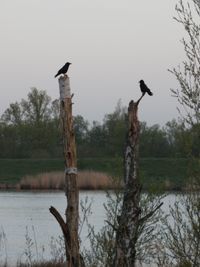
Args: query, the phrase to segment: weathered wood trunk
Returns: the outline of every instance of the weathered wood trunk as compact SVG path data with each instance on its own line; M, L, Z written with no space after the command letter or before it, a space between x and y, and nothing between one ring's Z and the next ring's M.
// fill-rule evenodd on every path
M150 219L157 210L162 206L162 202L153 208L148 212L142 214L142 207L140 207L141 191L141 187L139 179L139 142L140 126L137 115L138 111L138 106L141 100L144 96L144 93L137 102L130 101L128 109L128 131L126 144L124 158L124 185L125 183L123 202L121 214L118 220L119 225L116 234L115 256L113 266L116 267L136 267L137 252L136 250L137 246L137 242L140 236L141 232L141 227L144 226L148 219Z
M69 77L66 75L59 77L60 99L60 115L62 124L63 138L64 155L65 169L65 191L67 199L66 217L66 221L65 223L58 211L53 207L50 208L50 212L54 215L60 225L64 235L66 252L67 267L83 267L84 263L80 254L79 249L78 225L79 217L79 194L77 186L77 165L76 150L75 137L73 128L72 105L72 99L70 87Z
M119 219L119 225L116 236L116 251L114 263L114 267L135 267L136 251L136 245L138 234L139 219L141 211L139 205L140 195L141 191L141 187L139 182L138 171L139 143L139 137L140 127L137 115L138 105L142 97L135 103L132 100L129 104L128 113L128 132L124 158L124 170L125 168L124 179L125 187L124 192L123 203L121 215Z

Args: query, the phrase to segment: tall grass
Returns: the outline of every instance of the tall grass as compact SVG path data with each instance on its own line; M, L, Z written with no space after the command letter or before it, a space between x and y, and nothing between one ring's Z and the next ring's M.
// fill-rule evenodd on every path
M148 189L151 184L156 184L156 187L162 185L166 183L166 189L173 190L181 190L188 183L187 179L188 175L187 171L189 163L187 159L177 158L140 158L140 174L142 178L143 189ZM56 173L63 171L63 159L0 159L0 189L12 189L16 187L16 184L20 183L22 177L31 176L36 176L42 173L48 173L47 175L52 172ZM78 160L78 168L83 171L92 170L96 172L105 173L111 176L118 177L123 177L123 158L107 158L103 157L101 158L82 158Z
M7 251L7 240L6 235L2 226L1 225L0 232L0 267L6 267L7 265L7 260L8 256Z
M25 263L19 263L18 262L17 267L65 267L66 265L66 263L59 263L48 261L46 262L34 263L30 265L28 265ZM7 264L6 266L2 266L4 267L8 267Z
M17 185L17 189L44 190L49 190L54 189L59 190L63 190L65 185L64 176L63 172L52 172L48 173L42 173L35 176L31 176L29 175L24 177ZM116 183L115 183L113 178L105 173L101 172L89 171L80 171L78 174L78 178L77 180L79 189L96 190L113 189L117 187Z
M62 267L66 266L64 242L63 238L59 236L58 238L51 237L50 250L50 255L51 255L50 259L44 259L44 255L43 255L45 250L44 245L41 250L41 251L38 250L38 246L35 231L34 226L32 226L31 231L26 226L25 243L25 248L23 253L14 265L14 263L9 263L9 256L7 252L7 240L6 235L2 227L0 229L0 267Z

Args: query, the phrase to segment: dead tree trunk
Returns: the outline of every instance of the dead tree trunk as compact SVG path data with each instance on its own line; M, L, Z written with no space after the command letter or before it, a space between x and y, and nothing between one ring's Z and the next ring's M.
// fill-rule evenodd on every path
M67 198L66 219L66 223L64 220L56 209L53 207L50 208L50 211L54 216L58 222L62 230L64 236L65 242L66 255L67 267L83 267L84 263L80 254L79 249L78 225L79 217L79 194L77 186L77 167L76 148L74 132L73 128L72 105L72 98L70 88L69 77L66 75L59 77L60 99L60 113L62 125L63 137L64 154L65 168L65 193Z
M162 204L162 203L143 217L141 219L141 209L140 205L141 187L138 172L139 146L139 139L140 127L137 114L138 108L139 103L144 95L142 95L140 99L134 104L133 100L129 103L128 112L128 132L126 145L124 159L124 170L125 168L124 179L125 186L124 193L123 202L121 214L118 220L119 225L116 234L116 243L115 250L114 267L135 267L136 257L136 247L139 236L139 228L146 220L152 216L155 212Z
M138 120L137 115L138 106L140 99L135 104L132 100L129 104L128 113L128 131L127 142L125 150L124 161L124 166L125 170L124 177L124 181L125 185L123 201L122 211L121 215L119 219L119 225L116 236L116 250L114 266L117 267L135 267L135 260L136 252L135 245L137 238L137 229L140 211L139 200L141 189L138 177L138 161L139 139L139 133L140 129Z

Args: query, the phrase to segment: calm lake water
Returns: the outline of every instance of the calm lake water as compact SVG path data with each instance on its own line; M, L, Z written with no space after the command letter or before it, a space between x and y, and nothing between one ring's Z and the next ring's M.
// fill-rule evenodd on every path
M7 258L10 264L16 263L17 260L24 259L24 251L27 246L25 236L27 231L32 240L36 239L37 241L38 251L43 251L42 248L44 245L45 249L43 255L45 259L51 258L50 249L51 236L57 238L62 233L58 224L54 217L50 214L49 209L50 205L56 207L63 217L66 206L66 198L63 192L0 192L0 233L5 232L6 236L6 249L0 246L0 259L1 261L5 259L7 252ZM90 203L92 200L92 214L90 217L90 223L95 226L95 230L98 231L103 226L105 217L105 211L103 205L106 201L106 194L101 191L82 191L80 194L80 200L84 200L87 196ZM167 214L169 205L173 205L176 195L171 194L164 198L164 202L163 209ZM82 246L88 247L89 244L87 238L87 230L84 226L81 234Z

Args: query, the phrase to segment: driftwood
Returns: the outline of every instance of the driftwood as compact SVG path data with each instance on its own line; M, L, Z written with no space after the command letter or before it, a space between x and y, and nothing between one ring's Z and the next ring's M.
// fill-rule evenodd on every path
M134 100L130 101L128 109L128 132L125 150L124 159L124 182L125 186L123 200L122 210L118 220L119 226L116 232L116 238L115 257L113 267L135 267L136 255L136 245L138 238L138 229L141 224L155 213L155 212L162 204L162 203L148 214L145 217L141 218L141 210L140 203L141 187L139 179L138 159L139 157L139 141L140 125L138 119L138 106L140 102L144 95L142 95L138 101L134 103Z
M55 207L50 207L50 212L54 215L62 230L64 237L65 241L66 257L67 267L85 267L84 263L79 251L78 223L79 217L79 193L77 185L77 165L76 150L75 137L73 128L72 105L72 97L70 88L69 77L66 75L59 77L60 99L60 114L62 126L63 136L64 157L65 167L65 193L67 198L66 219L66 223Z

